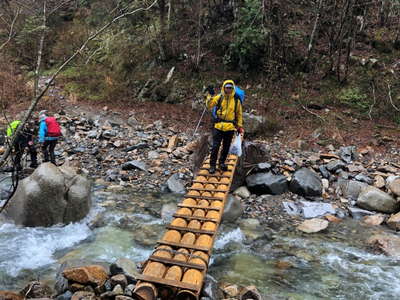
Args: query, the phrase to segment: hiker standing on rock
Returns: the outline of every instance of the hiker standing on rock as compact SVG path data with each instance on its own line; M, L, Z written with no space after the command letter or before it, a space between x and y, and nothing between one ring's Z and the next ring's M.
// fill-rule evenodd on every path
M40 123L39 128L39 141L42 146L42 150L44 158L44 163L49 161L56 165L54 149L55 150L58 140L61 135L61 130L60 126L54 117L48 117L45 110L42 110L39 114L39 119ZM50 161L49 158L49 153L50 155Z
M37 152L34 143L35 129L33 123L27 123L24 127L20 132L16 138L14 146L15 153L14 166L16 170L21 171L22 169L21 163L21 159L26 148L28 148L31 160L30 165L31 168L36 168L38 164L37 163ZM21 124L21 120L15 120L11 122L7 129L7 137L11 138L14 134L14 133Z
M221 89L221 93L215 96L214 95L214 91L210 86L208 89L208 94L206 100L206 105L209 110L214 110L214 125L212 133L213 137L213 140L210 157L210 166L209 173L212 174L216 172L216 164L219 150L222 141L222 149L219 161L219 169L223 171L227 170L225 163L235 131L236 131L240 134L243 134L242 104L235 92L235 83L231 80L225 80Z

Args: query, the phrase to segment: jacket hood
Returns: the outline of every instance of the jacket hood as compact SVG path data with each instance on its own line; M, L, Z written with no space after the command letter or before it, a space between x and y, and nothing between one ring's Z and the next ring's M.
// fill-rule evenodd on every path
M233 80L225 80L222 85L221 90L222 95L225 95L224 90L225 85L229 83L233 85L233 89L235 89L235 85Z

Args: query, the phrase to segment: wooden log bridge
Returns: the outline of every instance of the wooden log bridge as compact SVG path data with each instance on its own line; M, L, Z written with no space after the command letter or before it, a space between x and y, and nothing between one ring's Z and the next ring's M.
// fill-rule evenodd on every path
M225 203L230 189L237 162L237 156L229 155L226 162L229 171L223 172L219 170L213 174L209 174L209 159L205 160L183 200L179 205L171 224L166 226L167 230L162 239L158 241L154 251L143 265L142 274L137 276L138 282L133 293L134 298L140 300L170 299L189 300L195 300L199 299L208 267L214 242L224 209Z

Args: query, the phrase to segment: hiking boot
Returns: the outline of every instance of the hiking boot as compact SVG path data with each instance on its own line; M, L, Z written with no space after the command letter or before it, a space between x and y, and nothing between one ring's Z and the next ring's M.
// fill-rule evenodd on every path
M209 174L214 174L216 171L216 167L214 166L210 166L209 170Z
M228 171L228 167L223 163L221 163L220 162L219 167L220 170L226 172L224 171Z

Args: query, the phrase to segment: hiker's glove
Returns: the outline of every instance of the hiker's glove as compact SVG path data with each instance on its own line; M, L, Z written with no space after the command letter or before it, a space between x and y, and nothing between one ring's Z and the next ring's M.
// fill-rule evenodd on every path
M237 131L239 134L243 134L244 133L244 129L241 127L240 126L237 130Z
M206 90L209 94L213 96L215 93L214 91L214 87L210 85L206 88Z

